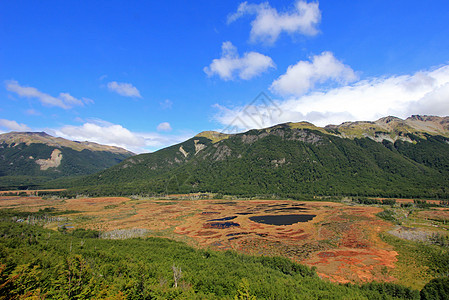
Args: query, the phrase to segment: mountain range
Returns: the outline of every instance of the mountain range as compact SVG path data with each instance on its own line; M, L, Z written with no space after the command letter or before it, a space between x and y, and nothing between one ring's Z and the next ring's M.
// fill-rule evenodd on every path
M133 153L119 147L107 146L89 142L78 142L51 136L43 132L13 132L0 135L0 188L29 188L56 178L91 174L103 170L112 166L133 155Z
M449 117L425 116L414 115L404 120L396 117L386 117L373 122L347 122L342 124L319 127L307 122L281 124L268 128L250 130L244 133L230 134L209 131L203 132L186 141L155 152L133 156L106 170L66 183L76 190L91 195L149 194L172 193L207 192L241 195L271 195L296 198L306 195L349 195L407 197L449 197Z

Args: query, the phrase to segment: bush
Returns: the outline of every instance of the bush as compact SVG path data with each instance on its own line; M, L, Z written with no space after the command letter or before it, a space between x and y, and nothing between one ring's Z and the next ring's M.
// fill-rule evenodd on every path
M387 209L385 209L385 210L377 214L376 215L381 218L387 221L388 221L392 222L397 223L397 220L395 216L394 211Z
M449 277L444 277L440 278L437 278L432 280L424 286L420 293L421 297L421 299L426 300L449 299Z
M375 291L383 295L383 299L385 299L387 295L395 298L406 299L420 299L419 291L410 289L410 288L395 284L391 283L381 283L371 282L361 286L361 289L367 291Z

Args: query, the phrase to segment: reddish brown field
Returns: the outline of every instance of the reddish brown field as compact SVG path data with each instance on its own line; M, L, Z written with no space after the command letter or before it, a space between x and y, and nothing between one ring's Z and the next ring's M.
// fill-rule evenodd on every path
M316 268L319 275L330 280L340 282L392 281L396 279L388 275L394 266L397 254L389 245L381 241L377 234L390 228L389 224L375 217L380 208L373 207L351 206L330 202L302 202L282 200L181 200L169 199L135 200L119 197L97 198L85 198L61 200L50 199L46 200L36 197L28 197L2 196L0 200L0 208L14 208L23 210L34 211L47 207L53 207L60 211L68 210L77 212L65 215L74 227L88 228L106 231L140 228L149 230L150 235L167 237L184 241L193 246L218 250L232 249L239 252L257 255L280 255ZM287 214L299 214L316 215L311 221L289 225L270 225L250 221L250 217L268 215L285 215ZM47 224L51 228L56 228L58 224Z
M424 211L419 212L418 215L420 217L425 219L436 220L447 222L449 221L449 209L447 208L435 208L435 209Z

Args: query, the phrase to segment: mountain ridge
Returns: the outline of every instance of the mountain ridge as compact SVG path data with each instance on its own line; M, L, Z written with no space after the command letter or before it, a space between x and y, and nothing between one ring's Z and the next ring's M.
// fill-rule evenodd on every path
M34 143L38 143L45 144L49 146L59 147L63 146L68 147L77 151L87 150L96 151L106 151L115 153L126 154L134 155L134 153L125 149L119 147L106 145L102 145L94 142L82 141L84 142L74 141L69 140L59 137L55 137L50 135L45 132L17 132L13 131L8 133L0 134L0 143L6 143L11 145L12 143L17 144L24 143L28 145Z
M344 122L339 125L328 125L321 127L317 126L312 123L306 121L296 122L288 122L275 125L264 129L275 128L282 125L288 125L293 128L304 129L311 129L320 131L324 133L339 135L346 138L365 137L369 137L375 140L380 140L375 136L376 131L391 134L397 138L404 133L408 133L421 134L425 133L435 135L441 135L445 137L449 137L449 116L444 117L429 115L413 115L405 119L403 119L393 116L389 116L381 118L375 121L352 121ZM215 142L228 138L233 134L214 131L202 131L194 137L205 137L210 139Z
M73 183L73 187L92 195L141 193L145 194L203 192L245 195L270 194L295 197L301 194L316 195L346 195L432 197L449 197L449 190L446 183L449 179L449 139L445 131L447 117L420 116L405 120L391 117L375 122L358 122L344 123L335 127L319 127L307 122L279 124L268 128L251 130L236 134L226 134L215 132L203 132L184 142L151 153L141 154L130 158L117 165Z

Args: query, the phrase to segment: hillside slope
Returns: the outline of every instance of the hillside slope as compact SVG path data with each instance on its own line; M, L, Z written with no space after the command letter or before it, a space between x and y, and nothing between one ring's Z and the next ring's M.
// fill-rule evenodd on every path
M133 153L117 147L107 146L89 142L75 142L60 138L53 137L43 132L13 132L0 135L0 187L5 188L23 188L30 187L48 180L62 177L92 174L110 167L133 155Z
M76 187L93 194L176 193L199 192L212 192L243 195L270 194L295 197L299 195L362 195L444 197L449 195L447 184L449 177L449 157L448 118L421 116L414 116L405 120L389 117L373 122L344 123L338 126L317 127L309 123L289 123L233 135L205 132L180 144L152 153L135 156L111 168L74 183Z

